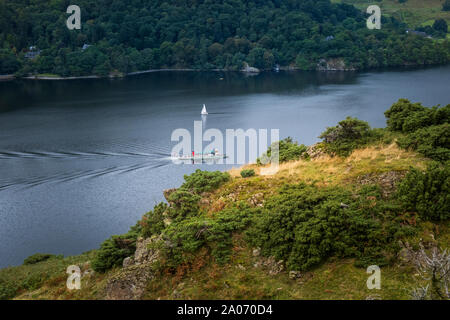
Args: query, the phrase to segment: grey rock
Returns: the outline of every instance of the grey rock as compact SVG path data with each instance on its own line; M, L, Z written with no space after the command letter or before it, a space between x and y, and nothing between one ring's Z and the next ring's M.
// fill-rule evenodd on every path
M302 274L298 271L289 271L289 278L293 280L301 278Z

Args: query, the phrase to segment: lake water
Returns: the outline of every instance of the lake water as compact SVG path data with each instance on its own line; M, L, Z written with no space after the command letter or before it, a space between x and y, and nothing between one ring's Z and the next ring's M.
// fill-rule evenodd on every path
M169 157L175 143L170 141L173 129L185 128L193 132L194 120L201 120L200 111L204 102L210 113L203 122L205 128L232 129L279 129L281 138L292 136L301 143L312 144L326 127L334 125L347 116L354 116L367 121L374 127L385 127L384 111L401 97L420 102L427 106L450 103L450 66L425 69L362 73L265 73L255 76L232 73L165 72L141 75L119 80L99 79L60 81L21 80L10 82L0 82L0 267L21 264L26 257L37 252L72 255L98 247L100 243L111 235L124 233L146 212L163 199L162 190L181 185L183 176L199 168L209 170L226 170L230 165L211 165L173 164Z

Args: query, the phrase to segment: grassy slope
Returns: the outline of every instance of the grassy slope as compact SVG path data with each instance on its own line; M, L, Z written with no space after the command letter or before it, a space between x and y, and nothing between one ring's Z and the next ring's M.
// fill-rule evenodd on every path
M367 275L364 269L356 268L351 259L341 260L331 259L303 275L299 280L291 280L286 270L276 275L270 275L266 267L254 266L261 258L253 256L251 248L246 246L240 235L235 235L233 253L231 262L224 266L217 266L204 251L199 253L195 264L187 269L179 268L178 274L160 274L148 284L146 299L315 299L365 299L370 296L386 299L408 299L410 289L418 283L414 271L410 266L398 265L382 268L382 290L370 290L366 288ZM265 197L276 192L278 186L288 182L315 182L319 185L352 185L356 183L357 177L364 174L406 170L411 166L423 168L427 160L416 154L398 149L394 143L357 150L347 159L325 157L310 161L300 160L282 164L277 175L264 177L258 176L246 179L240 178L238 169L231 170L233 179L208 196L208 205L203 202L211 215L238 200L250 200L255 194L260 193ZM63 259L53 259L31 266L22 266L0 270L0 278L16 281L47 275L42 285L38 285L20 293L16 299L103 299L103 288L108 277L119 270L113 270L104 275L97 274L82 279L82 289L78 291L68 291L65 287L67 276L65 272L67 266L74 263L80 265L92 259L93 251L79 256ZM421 238L425 241L431 241L432 234L441 247L449 247L449 224L434 225L430 223L422 223L422 231L413 242Z
M366 0L333 0L331 2L352 4L363 11L370 5L376 4L380 6L383 15L389 16L393 16L409 25L410 27L414 27L432 25L436 19L444 18L450 26L450 12L446 12L442 11L443 0L409 0L404 3L399 3L398 0L384 0L380 1Z

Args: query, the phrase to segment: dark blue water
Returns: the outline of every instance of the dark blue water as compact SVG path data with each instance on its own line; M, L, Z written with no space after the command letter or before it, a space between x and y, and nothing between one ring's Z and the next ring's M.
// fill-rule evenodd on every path
M313 144L325 127L333 125L347 116L355 116L368 121L373 126L382 128L385 124L383 112L401 97L429 105L450 103L450 66L427 69L356 74L352 73L265 73L250 77L236 73L155 73L118 80L28 81L0 82L0 267L22 263L24 258L37 252L71 255L95 248L110 235L123 233L158 202L162 200L162 190L181 185L184 176L198 168L210 170L226 170L231 165L174 165L169 158L172 149L171 134L174 129L185 128L193 132L194 120L201 120L200 111L204 102L210 113L204 123L205 128L232 129L279 129L281 138L291 136L306 144Z

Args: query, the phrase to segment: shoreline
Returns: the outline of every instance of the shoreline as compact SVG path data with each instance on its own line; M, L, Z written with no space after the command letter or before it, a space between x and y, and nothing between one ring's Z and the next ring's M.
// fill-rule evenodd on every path
M241 73L245 75L257 75L266 72L274 72L279 72L271 69L259 69L258 71L248 70L238 70L216 69L199 69L185 68L175 69L165 68L163 69L152 69L132 72L124 74L117 74L106 76L91 75L81 76L62 77L57 75L53 76L43 75L34 75L21 77L17 77L13 74L0 75L0 81L9 81L22 79L27 80L61 81L68 80L99 79L122 79L130 76L134 76L144 74L162 72L214 72L237 73ZM344 72L347 73L357 73L386 70L394 70L400 68L412 69L419 68L430 68L449 65L450 64L420 65L405 65L393 67L369 69L326 69L304 70L294 67L287 66L279 68L279 71L288 72L296 72L300 71L307 72L332 73Z
M13 75L7 75L9 80L17 79L38 80L67 80L90 79L117 79L143 74L159 72L202 72L206 71L215 72L242 72L240 71L231 71L223 69L213 69L209 70L195 69L184 68L180 69L152 69L148 70L131 72L126 74L122 74L106 76L88 75L90 76L74 76L70 77L52 76L43 76L35 75L37 76L16 77Z
M18 79L33 80L54 80L60 81L65 80L100 79L119 79L137 75L160 72L217 72L236 73L240 73L250 75L255 75L259 74L263 72L278 72L271 70L259 69L258 71L248 70L238 70L216 69L199 69L185 68L175 69L166 68L162 69L150 69L148 70L131 72L126 74L122 74L105 76L92 75L82 76L78 76L62 77L58 75L53 76L41 75L33 75L29 76L17 77L13 74L7 75L0 75L0 80L9 81ZM308 70L308 72L312 71L321 72L358 72L363 70L346 69L344 70L333 69L328 70ZM289 72L296 71L305 71L298 68L292 67L280 67L279 71L285 71Z

